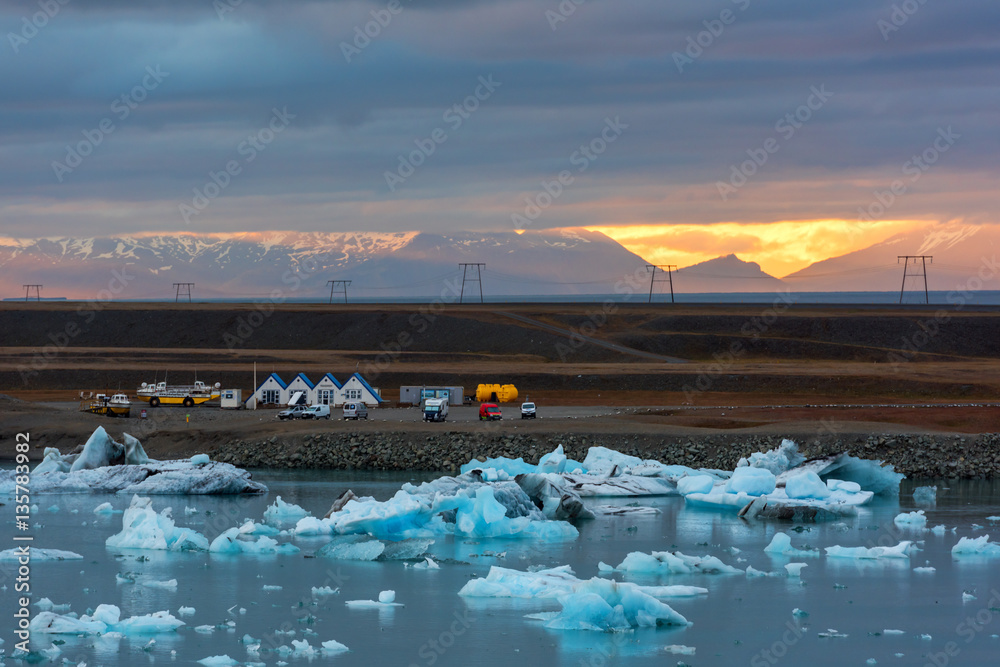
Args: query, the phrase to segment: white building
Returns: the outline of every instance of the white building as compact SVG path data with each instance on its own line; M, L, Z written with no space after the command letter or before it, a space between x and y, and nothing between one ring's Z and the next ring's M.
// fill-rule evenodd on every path
M329 405L334 406L339 404L337 398L342 386L331 373L326 373L321 380L316 383L313 390L313 397L311 401L311 405Z
M377 389L371 387L365 379L359 373L354 373L348 380L343 383L339 393L339 399L337 405L341 405L346 402L362 402L369 406L376 407L383 402L379 394Z
M248 398L248 402L252 399L256 399L257 406L266 405L286 405L289 397L286 383L275 373L271 373L255 390L252 396Z
M314 384L302 373L298 373L288 385L286 389L289 402L298 393L302 393L302 399L298 402L308 405L315 405Z

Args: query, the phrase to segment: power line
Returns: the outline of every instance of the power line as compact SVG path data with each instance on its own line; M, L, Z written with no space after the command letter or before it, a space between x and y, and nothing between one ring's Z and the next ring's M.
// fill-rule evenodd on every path
M40 289L44 286L41 284L26 284L22 285L26 290L25 301L29 301L29 295L32 290L34 290L36 296L35 300L40 302Z
M347 287L353 282L350 280L329 280L328 283L331 287L330 298L329 303L333 304L333 299L336 287L341 286L344 297L344 303L347 304Z
M184 282L182 283L172 283L176 290L175 298L175 302L179 301L181 295L186 295L190 304L191 300L191 288L196 284L192 282Z

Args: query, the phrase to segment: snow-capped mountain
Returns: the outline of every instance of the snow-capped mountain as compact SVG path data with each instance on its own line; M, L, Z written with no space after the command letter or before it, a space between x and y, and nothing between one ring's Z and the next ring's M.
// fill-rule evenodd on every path
M362 232L328 233L273 232L230 234L150 235L94 238L0 239L0 288L9 298L23 292L21 285L29 283L44 284L42 297L107 298L106 289L114 299L169 298L174 295L173 282L193 282L195 298L238 297L265 298L277 291L282 298L319 298L329 294L328 280L352 280L349 293L360 297L437 296L461 277L460 262L485 262L482 278L483 292L488 295L519 294L561 294L610 292L615 282L645 268L645 261L601 233L573 229L513 233L484 233ZM467 283L467 289L478 291L478 284Z
M897 235L861 250L818 262L783 278L793 291L898 291L902 287L904 264L896 258L903 255L928 255L934 258L926 264L928 290L946 291L971 289L1000 290L1000 271L997 267L997 255L1000 250L1000 227L993 225L974 226L951 223L934 225ZM918 291L921 298L924 285L921 274L924 268L922 263L908 267L906 290Z

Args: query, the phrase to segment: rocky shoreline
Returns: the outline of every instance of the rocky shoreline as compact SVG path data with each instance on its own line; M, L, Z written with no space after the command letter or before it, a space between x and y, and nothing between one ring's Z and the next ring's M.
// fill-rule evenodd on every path
M712 435L689 437L670 437L632 434L516 435L489 433L447 432L436 434L393 432L361 432L229 441L209 452L213 459L247 468L289 468L367 470L420 470L453 473L470 459L503 456L533 463L560 444L571 459L582 460L591 446L604 446L631 455L695 467L732 469L741 457L778 447L783 437ZM845 451L861 458L882 460L913 479L990 479L1000 476L1000 434L971 435L830 434L796 441L805 457L813 457Z

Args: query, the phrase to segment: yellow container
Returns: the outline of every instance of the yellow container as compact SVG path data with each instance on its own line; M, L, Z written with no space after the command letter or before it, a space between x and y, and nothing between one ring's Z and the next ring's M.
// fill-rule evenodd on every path
M500 402L508 403L517 401L518 396L518 392L515 386L510 384L502 385L498 394L498 398Z

